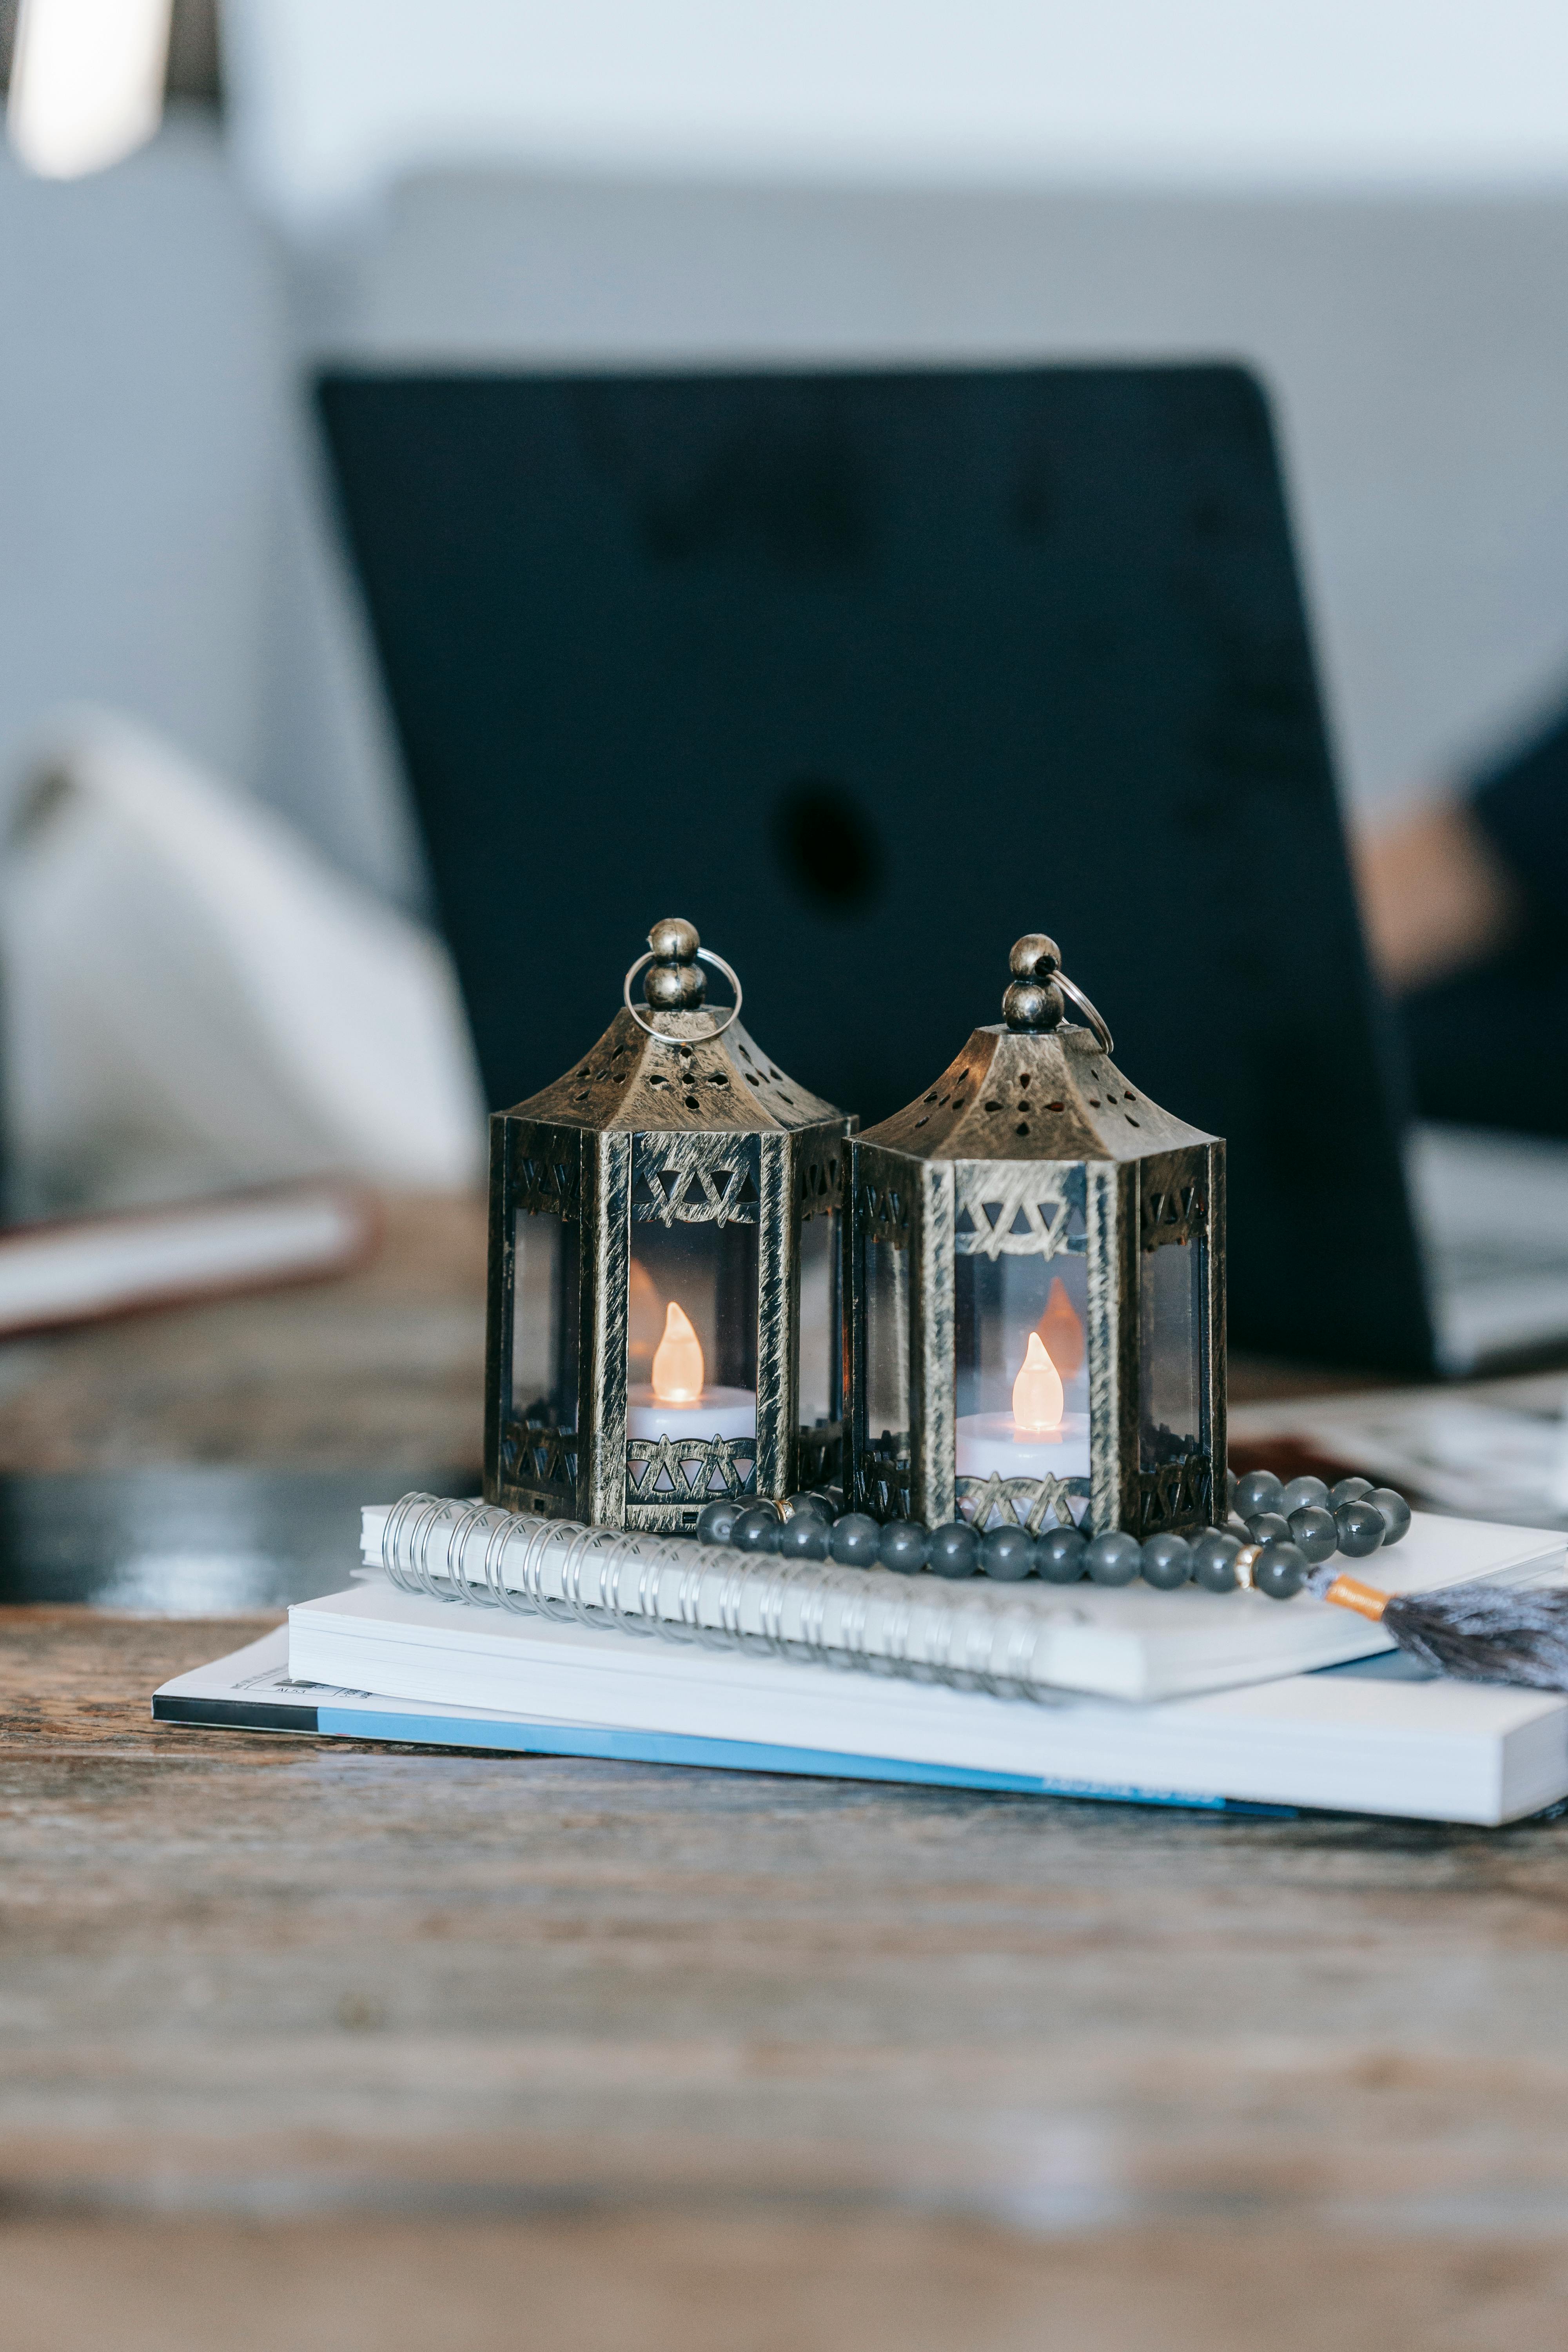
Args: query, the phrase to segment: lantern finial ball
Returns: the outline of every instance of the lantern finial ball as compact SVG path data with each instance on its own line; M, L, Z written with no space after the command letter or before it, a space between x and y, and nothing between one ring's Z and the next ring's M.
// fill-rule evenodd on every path
M1060 952L1056 942L1046 934L1026 934L1014 944L1009 955L1009 969L1015 979L1047 983L1060 968Z
M662 962L691 963L696 960L700 942L697 928L682 919L670 918L658 920L652 927L648 935L648 945L656 959Z
M702 1004L706 994L706 975L696 960L700 941L695 927L681 919L663 919L653 925L648 935L649 947L657 960L648 966L643 982L644 998L651 1009L668 1011L695 1010Z
M1065 1006L1060 990L1053 984L1052 976L1060 969L1060 956L1056 942L1045 934L1026 934L1014 944L1008 960L1013 978L1003 1000L1003 1015L1009 1030L1029 1032L1048 1031L1058 1026L1064 1017Z
M1017 979L1009 985L1003 999L1003 1014L1007 1027L1012 1031L1038 1032L1052 1030L1061 1023L1065 1009L1061 992L1052 984Z
M693 1010L701 1005L705 995L706 979L700 968L695 965L664 963L648 966L643 982L645 1001L653 1010L672 1011Z

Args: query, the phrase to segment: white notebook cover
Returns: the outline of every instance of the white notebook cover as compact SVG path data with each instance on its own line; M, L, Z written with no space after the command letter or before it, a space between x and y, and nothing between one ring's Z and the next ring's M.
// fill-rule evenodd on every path
M1362 1617L1303 1595L1281 1603L1251 1591L1215 1594L1191 1585L1167 1593L1136 1583L1121 1588L942 1580L797 1565L779 1580L776 1562L713 1548L689 1547L704 1563L697 1579L668 1570L658 1591L662 1605L681 1607L713 1630L735 1619L752 1635L777 1622L791 1638L815 1625L820 1648L847 1646L893 1658L948 1657L1005 1667L1026 1655L1033 1680L1042 1686L1144 1701L1270 1679L1342 1663L1394 1647L1391 1637ZM1564 1571L1564 1534L1416 1514L1403 1543L1343 1566L1360 1580L1387 1591L1419 1591L1470 1579L1529 1583L1551 1580ZM454 1528L464 1574L477 1586L486 1547L485 1530ZM363 1551L367 1563L379 1563L389 1509L374 1506L363 1513ZM592 1600L601 1588L592 1562L575 1576L579 1597ZM440 1562L448 1531L439 1527L424 1550ZM678 1643L686 1634L682 1623L646 1618ZM622 1602L642 1600L637 1578L621 1581ZM490 1596L475 1594L474 1607L496 1617ZM841 1643L836 1629L847 1621L853 1634ZM820 1611L813 1603L814 1587L826 1598Z

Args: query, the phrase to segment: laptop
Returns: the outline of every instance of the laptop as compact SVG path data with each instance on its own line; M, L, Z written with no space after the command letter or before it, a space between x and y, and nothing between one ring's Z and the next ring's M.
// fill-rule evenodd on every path
M1531 1190L1479 1139L1412 1132L1397 1040L1363 952L1270 416L1259 384L1239 366L1184 365L623 374L327 373L318 396L346 527L491 1105L511 1103L556 1076L602 1030L652 919L679 912L742 971L749 1026L803 1083L872 1123L924 1090L976 1023L998 1018L1010 941L1030 929L1056 936L1068 973L1104 1012L1130 1081L1228 1144L1231 1342L1241 1349L1415 1374L1474 1369L1568 1337L1568 1249L1545 1230L1488 1206Z

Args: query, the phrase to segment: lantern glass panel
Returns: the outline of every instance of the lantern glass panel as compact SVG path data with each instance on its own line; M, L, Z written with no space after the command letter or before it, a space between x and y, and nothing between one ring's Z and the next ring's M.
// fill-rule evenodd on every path
M1064 1410L1087 1411L1087 1260L1080 1255L960 1257L954 1266L956 1411L961 1415L1011 1412L1016 1381L1028 1360L1030 1335L1037 1335L1063 1389Z
M1039 1254L960 1255L954 1265L956 1466L959 1476L1087 1478L1089 1469L1087 1350L1087 1259L1062 1251L1051 1258Z
M1141 1269L1141 1465L1151 1470L1203 1450L1207 1439L1203 1390L1207 1284L1206 1245L1200 1237L1183 1243L1170 1243L1142 1253Z
M572 1433L576 1429L580 1321L580 1230L547 1212L519 1209L515 1220L510 1411L515 1421Z
M885 1240L870 1240L866 1246L865 1318L867 1438L871 1448L883 1452L882 1440L889 1438L896 1452L907 1451L910 1417L910 1251Z
M647 1222L633 1223L628 1278L627 1325L628 1435L662 1436L666 1410L693 1413L693 1434L734 1436L755 1432L758 1289L758 1232L754 1223ZM700 1359L689 1352L683 1323L700 1351ZM721 1413L711 1429L705 1423Z
M838 1229L837 1210L828 1209L804 1219L800 1229L799 1418L802 1428L810 1429L838 1423L842 1412Z

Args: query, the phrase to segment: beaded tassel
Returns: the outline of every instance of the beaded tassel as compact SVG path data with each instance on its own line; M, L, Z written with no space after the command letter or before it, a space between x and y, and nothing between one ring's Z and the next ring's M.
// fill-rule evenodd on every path
M1454 1586L1425 1594L1386 1595L1350 1577L1320 1571L1308 1582L1316 1598L1353 1611L1382 1625L1399 1647L1436 1672L1463 1678L1568 1691L1568 1590L1522 1591L1479 1583Z

